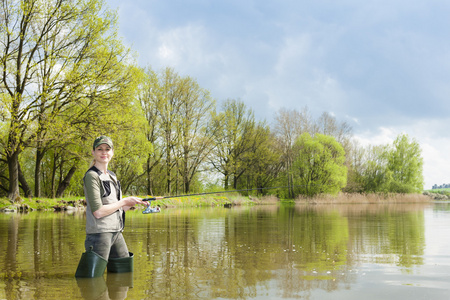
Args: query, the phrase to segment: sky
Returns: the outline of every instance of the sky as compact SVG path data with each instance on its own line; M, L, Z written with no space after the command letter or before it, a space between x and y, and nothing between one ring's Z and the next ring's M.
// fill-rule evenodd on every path
M138 54L138 65L158 71L171 66L179 75L193 77L202 88L208 89L218 104L228 99L239 99L254 112L256 118L272 124L276 112L281 108L300 111L306 107L316 119L326 111L338 120L347 122L353 129L354 137L363 145L391 144L399 134L406 134L420 144L424 161L425 190L436 184L450 183L450 100L450 0L364 0L310 0L106 0L107 6L118 13L119 33L124 43Z

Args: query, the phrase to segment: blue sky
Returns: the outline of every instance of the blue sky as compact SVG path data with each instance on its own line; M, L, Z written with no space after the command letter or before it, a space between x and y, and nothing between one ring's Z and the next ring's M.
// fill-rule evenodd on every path
M448 128L450 118L450 1L425 1L343 0L339 1L323 0L308 1L294 0L231 0L227 1L213 0L106 0L107 6L118 11L120 33L125 44L137 52L139 64L143 67L151 66L156 71L170 66L181 75L194 77L202 87L209 90L218 103L230 98L241 100L254 111L256 117L271 124L275 112L281 108L301 110L306 106L315 117L327 111L341 121L345 121L352 126L356 138L364 145L376 145L390 143L402 132L419 141L423 152L425 188L430 188L434 184L450 183L450 133Z

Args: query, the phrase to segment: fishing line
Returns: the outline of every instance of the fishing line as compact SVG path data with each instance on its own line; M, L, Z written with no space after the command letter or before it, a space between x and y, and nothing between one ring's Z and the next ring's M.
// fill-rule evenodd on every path
M247 189L232 190L212 192L208 192L192 194L187 194L171 196L163 196L162 199L170 198L185 197L204 195L213 194L227 193L236 192L250 191L257 190L274 189L294 187L307 186L311 186L309 185L296 185L292 186L288 186L270 187L257 188ZM150 207L151 201L156 201L156 197L148 197L143 199L141 200L144 201L149 201L149 205L147 207L143 212L145 214L152 213L156 213L160 212L160 208L158 207ZM317 185L310 185L313 186L323 186L327 184L319 184Z

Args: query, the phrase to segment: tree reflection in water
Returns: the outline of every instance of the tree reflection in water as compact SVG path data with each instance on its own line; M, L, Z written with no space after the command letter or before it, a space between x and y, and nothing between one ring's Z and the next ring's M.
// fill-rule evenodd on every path
M79 258L84 249L84 213L37 213L0 215L0 253L5 253L0 263L0 299L25 299L90 298L145 299L203 299L224 298L243 299L257 297L311 298L318 291L334 292L351 289L361 278L359 271L362 264L383 264L395 266L407 274L415 267L422 265L425 245L425 231L424 212L430 205L373 205L307 205L287 206L273 205L252 207L164 209L160 214L144 215L139 211L127 212L127 222L124 235L130 250L135 253L135 269L128 278L115 274L106 274L101 278L77 280L74 275Z

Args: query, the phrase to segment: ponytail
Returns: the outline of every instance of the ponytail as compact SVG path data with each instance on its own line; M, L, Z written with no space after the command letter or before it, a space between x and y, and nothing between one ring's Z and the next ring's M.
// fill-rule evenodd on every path
M95 159L93 159L89 167L89 169L95 165Z

